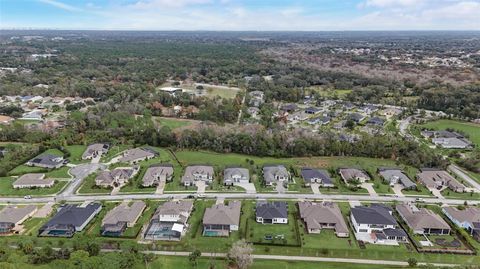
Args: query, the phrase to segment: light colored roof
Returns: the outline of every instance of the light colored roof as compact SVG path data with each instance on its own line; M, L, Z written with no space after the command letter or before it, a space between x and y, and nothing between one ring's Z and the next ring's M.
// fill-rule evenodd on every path
M103 171L98 174L95 180L98 182L102 184L112 184L116 179L125 180L129 179L133 175L134 171L132 168L116 168L111 171Z
M131 149L124 152L124 156L119 159L120 162L129 162L134 161L140 159L152 157L156 156L154 155L156 154L152 151L147 149L141 148L133 148L135 149Z
M12 223L16 224L27 216L31 214L37 210L37 207L34 205L29 205L27 206L22 207L12 206L7 206L0 211L0 222Z
M379 172L382 177L386 180L390 182L397 180L403 185L407 188L413 187L417 185L411 181L408 177L408 176L403 173L401 169L393 168L381 168Z
M97 152L106 152L108 149L108 145L107 145L103 143L97 143L89 145L82 155L83 158L90 156ZM106 146L107 148L105 148Z
M480 208L472 207L468 207L462 210L457 209L459 208L453 207L444 207L443 210L444 210L454 219L462 223L467 222L465 223L470 223L471 225L476 222L480 223Z
M173 166L168 164L164 164L162 165L153 165L148 168L145 173L142 180L142 184L146 186L152 185L157 179L161 180L165 180L169 177L174 174Z
M31 185L49 185L54 183L54 180L49 178L45 179L45 174L35 173L28 173L30 174L25 174L19 177L13 184L14 186Z
M437 229L450 229L450 227L441 217L434 213L430 210L425 208L418 208L412 204L400 204L396 206L396 209L404 219L408 226L414 230L422 230L426 228Z
M168 201L158 207L154 215L154 216L165 215L180 215L187 212L189 215L193 208L193 202L191 201Z
M287 179L289 175L287 169L282 165L270 165L268 166L264 166L263 169L263 176L265 181L268 182L275 182L275 176L278 175L282 177L287 177Z
M245 168L226 168L224 171L224 180L232 180L232 177L235 176L239 175L240 176L246 180L249 180L249 170Z
M239 225L240 220L241 202L239 201L229 201L228 205L220 204L214 206L206 209L203 219L203 224L232 225Z
M192 165L194 166L190 166L186 167L185 172L182 178L182 181L194 181L194 176L195 174L208 175L213 176L214 174L214 170L212 166L196 165Z
M120 222L132 223L132 222L136 221L139 216L143 211L147 205L142 201L135 201L130 205L124 202L108 212L105 216L102 222L102 225L110 224L115 225Z
M341 168L339 171L342 178L346 181L356 180L358 178L363 178L367 180L371 179L370 178L365 172L359 169L351 168Z
M418 178L425 186L430 187L436 187L436 182L441 183L440 185L447 185L451 187L452 188L465 188L465 186L460 183L453 177L447 172L443 170L431 169L422 169L422 171L418 174Z
M348 233L348 227L337 204L329 202L318 203L308 202L299 202L298 204L300 212L300 217L305 221L307 228L312 229L320 229L322 224L328 223L331 224L335 224L335 229L336 233Z

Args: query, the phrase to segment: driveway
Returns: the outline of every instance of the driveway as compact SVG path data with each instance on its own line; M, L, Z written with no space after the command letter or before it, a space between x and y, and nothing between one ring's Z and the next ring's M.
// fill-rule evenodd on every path
M317 183L312 183L311 186L311 188L314 194L321 194L320 190L319 189L320 185Z
M392 189L393 189L394 193L399 197L403 197L405 196L402 192L403 186L400 184L395 184Z
M95 157L91 159L91 163L93 164L97 164L101 162L100 161L102 156L102 154L100 154Z
M165 181L160 181L156 189L155 194L163 194L166 183Z
M458 177L466 181L470 185L474 188L476 188L479 193L480 191L480 183L473 179L468 175L459 167L455 165L451 165L448 167L448 171L449 170L455 174Z
M239 183L235 182L234 185L235 186L241 187L242 188L246 190L246 194L247 193L253 194L256 193L256 189L254 184L252 183Z
M444 199L443 194L442 196L441 191L435 188L429 188L429 189L435 197L439 198L440 199Z
M373 183L363 183L359 186L367 190L370 196L378 196L378 195L374 189L373 187Z
M197 187L197 193L201 194L205 193L206 185L204 181L200 180L198 182L197 180L195 184Z
M284 186L282 182L277 182L276 187L277 188L275 188L277 192L282 194L286 192L286 188Z

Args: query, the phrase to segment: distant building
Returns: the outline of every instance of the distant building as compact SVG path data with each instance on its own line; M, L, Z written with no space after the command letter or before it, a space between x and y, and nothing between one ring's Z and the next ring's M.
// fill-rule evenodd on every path
M303 180L304 178L305 186L309 186L313 183L318 183L320 186L325 187L334 187L334 186L333 182L328 173L326 170L315 169L311 168L302 168L301 173Z
M347 225L337 204L329 202L318 203L310 202L299 202L298 204L300 217L305 224L308 233L312 233L314 234L321 233L322 229L333 229L338 237L349 237L349 230Z
M184 91L183 90L182 88L174 87L163 87L159 89L162 92L167 93L173 96L180 94Z
M373 117L367 120L367 124L377 126L384 126L385 122L385 120L381 118L377 117Z
M156 151L150 148L146 147L142 148L136 148L124 151L122 156L119 160L120 162L124 162L134 164L136 164L142 161L154 158L159 155Z
M351 120L356 123L358 124L359 123L365 119L366 117L364 115L357 113L352 113L347 116L347 120Z
M124 202L111 210L106 214L102 222L101 231L101 236L119 236L123 234L127 228L130 228L134 226L146 207L146 204L142 201L136 201L129 204L128 202Z
M229 236L231 231L238 231L240 222L241 206L241 201L231 201L226 205L222 204L218 204L206 209L204 215L202 223L203 223L203 236Z
M39 236L67 237L71 237L77 232L82 231L93 218L100 212L102 208L101 204L97 203L91 203L84 206L69 204L62 206L56 214L44 225L39 229Z
M42 154L30 160L25 164L28 166L34 166L51 169L55 168L59 168L68 162L68 160L64 160L63 156L58 156L50 154Z
M266 202L260 201L256 203L256 222L264 224L288 224L288 206L286 202L281 201L271 202Z
M29 188L49 188L53 186L55 182L53 179L45 179L45 174L37 173L29 173L21 176L12 184L14 189Z

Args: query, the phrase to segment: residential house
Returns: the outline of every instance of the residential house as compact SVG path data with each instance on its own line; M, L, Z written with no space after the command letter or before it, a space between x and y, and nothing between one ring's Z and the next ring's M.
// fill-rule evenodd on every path
M465 186L459 182L447 172L443 170L439 169L431 168L423 168L420 173L417 174L417 178L419 182L426 186L427 188L431 188L440 190L446 187L450 189L455 192L465 192Z
M234 231L238 231L240 222L241 206L241 201L231 201L226 205L222 204L218 204L206 209L203 219L203 236L229 236L230 232Z
M298 106L296 104L292 103L288 104L283 104L285 105L281 106L281 110L289 113L296 111L298 108Z
M302 168L301 173L303 180L304 178L305 186L309 186L313 183L316 183L323 187L334 187L334 186L333 182L328 173L326 170L315 169L311 168Z
M174 87L163 87L159 88L160 91L166 93L171 94L169 95L175 96L182 93L183 91L183 89L182 88Z
M203 181L207 184L208 184L212 183L214 175L214 169L212 166L198 165L192 165L194 166L189 166L185 169L185 173L182 177L181 181L184 186L191 186L195 185L195 182L199 181Z
M43 154L41 155L36 157L30 160L25 164L28 166L33 166L45 168L50 169L59 168L68 162L68 160L64 159L63 156L58 156L50 154Z
M287 183L290 177L290 175L284 165L265 165L263 168L263 178L266 186L272 186L279 183L284 184L282 183Z
M384 126L385 122L385 120L381 118L377 117L373 117L367 120L367 122L368 125L380 126Z
M392 188L395 184L399 184L402 185L403 189L415 189L417 188L416 184L409 179L407 175L404 174L400 168L379 168L378 170L380 175L382 176L385 181L389 183Z
M18 230L20 230L18 226L20 225L29 218L33 216L33 214L37 211L37 207L35 205L19 206L15 206L9 205L0 210L0 234L7 234L14 233Z
M307 114L316 114L322 111L320 110L322 109L320 109L316 107L308 107L303 111Z
M338 170L341 177L346 184L350 184L348 183L353 182L365 183L365 182L370 180L371 179L369 175L362 170L354 168L342 168Z
M173 178L174 170L173 165L165 163L166 164L154 164L147 168L142 179L142 186L145 187L157 186L162 182L169 182L173 180Z
M49 188L53 186L55 182L53 179L45 179L45 174L37 173L29 173L21 176L12 184L14 189L29 188Z
M474 207L467 207L463 209L460 209L456 207L443 207L442 210L445 215L456 225L462 228L467 230L476 240L480 242L480 208Z
M158 152L148 147L145 147L141 148L136 148L127 150L123 152L123 157L119 158L119 162L124 162L134 164L136 164L142 161L154 158L154 157L158 156Z
M97 143L89 145L82 155L82 158L83 160L92 159L107 153L109 149L109 145L104 143Z
M393 213L391 208L387 206L379 204L373 204L370 206L359 206L351 208L350 218L355 232L355 235L358 240L374 244L398 245L398 242L405 242L407 239L407 234L399 226L396 220L393 216Z
M305 224L306 229L308 233L316 234L321 233L322 229L333 229L337 237L349 237L349 230L347 225L337 204L329 202L316 203L314 202L299 202L298 205L299 209L300 217Z
M347 116L347 120L351 120L356 123L358 124L359 123L365 119L366 117L364 115L357 113L352 113Z
M39 236L68 237L72 237L76 232L82 231L93 218L101 211L102 207L100 203L90 203L86 205L81 205L69 204L62 206L54 216L44 225L40 228L38 232Z
M260 117L261 110L257 107L248 107L247 112L251 117L255 119L259 119Z
M249 183L250 179L249 174L249 170L245 168L235 167L231 167L233 168L226 168L224 171L224 179L223 181L224 185L234 185L234 183Z
M370 105L366 105L359 108L358 110L362 112L370 115L371 114L377 111L378 111L378 107L377 107L373 105L369 104Z
M307 122L308 123L312 125L318 124L322 125L326 125L331 122L331 118L327 116L319 116L321 117L317 117L309 119Z
M193 209L193 201L167 201L158 207L149 225L144 234L144 238L150 240L173 240L178 241L186 232L188 225L188 220Z
M256 222L264 224L288 224L288 203L281 201L270 202L260 201L256 203Z
M24 113L20 119L25 120L31 120L42 121L43 119L43 115L44 115L42 111L38 110L34 110L29 112Z
M249 105L254 107L258 107L262 104L263 104L265 100L264 95L265 94L261 91L252 91L248 93L250 98Z
M142 201L137 201L130 203L125 201L108 212L102 220L101 233L102 236L119 236L123 234L127 228L130 228L134 226L146 207L146 204Z
M116 187L121 186L125 184L138 173L139 168L140 167L136 166L132 168L128 167L118 167L110 171L103 171L98 174L95 180L96 186L107 187Z
M434 138L432 139L432 143L446 149L463 149L470 148L472 144L472 143L464 138L460 138L454 137L452 138Z
M414 234L435 235L449 235L451 230L450 227L440 216L436 214L432 211L426 208L418 208L412 203L407 203L405 204L400 204L396 206L396 210L405 222L412 230Z

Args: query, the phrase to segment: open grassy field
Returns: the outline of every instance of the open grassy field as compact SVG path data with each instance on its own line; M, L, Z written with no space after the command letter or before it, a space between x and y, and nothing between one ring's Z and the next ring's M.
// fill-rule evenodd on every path
M74 164L87 163L90 161L88 160L82 160L82 156L87 147L88 146L82 145L70 145L65 147L65 149L70 153L70 157L68 157L69 161Z
M435 121L429 122L420 126L422 127L437 130L444 130L449 128L460 131L468 136L471 141L478 146L480 146L480 125L472 123L453 120L439 120Z
M15 196L22 197L26 195L36 196L47 195L52 195L62 190L67 183L67 181L56 181L52 188L47 188L25 189L14 189L12 186L13 182L17 179L9 177L0 177L0 196Z
M153 120L161 126L169 127L172 130L181 127L188 126L192 124L192 121L188 120L172 118L158 117L154 117Z

